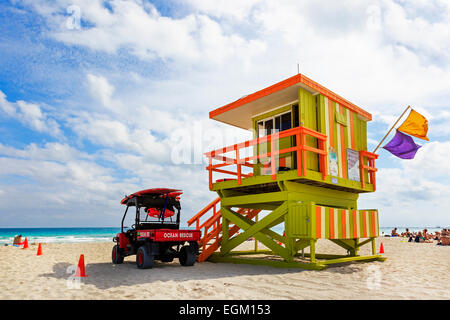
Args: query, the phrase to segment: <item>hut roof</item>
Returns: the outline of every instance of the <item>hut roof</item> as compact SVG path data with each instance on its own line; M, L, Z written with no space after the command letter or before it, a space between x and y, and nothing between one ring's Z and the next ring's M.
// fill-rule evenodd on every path
M244 129L248 129L252 128L252 117L259 114L263 113L281 106L291 104L298 99L298 88L301 87L314 94L321 94L360 115L364 120L369 121L373 119L371 114L307 77L301 74L298 74L294 76L263 89L243 97L237 100L212 111L209 114L210 118L228 124Z

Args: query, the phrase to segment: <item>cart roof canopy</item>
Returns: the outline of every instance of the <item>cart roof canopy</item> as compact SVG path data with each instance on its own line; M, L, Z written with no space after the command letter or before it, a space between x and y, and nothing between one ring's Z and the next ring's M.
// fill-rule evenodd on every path
M182 194L181 190L176 189L162 188L154 188L152 189L148 189L139 191L132 194L128 196L121 200L121 204L127 204L127 201L135 197L147 196L150 198L157 198L161 196L166 195L171 198L175 198Z
M301 74L296 75L266 88L243 97L235 101L210 112L209 116L212 119L247 130L252 128L252 118L257 115L282 106L294 103L298 100L298 89L303 88L314 95L321 94L349 109L355 112L367 121L372 120L372 115L364 110L326 88L314 81Z

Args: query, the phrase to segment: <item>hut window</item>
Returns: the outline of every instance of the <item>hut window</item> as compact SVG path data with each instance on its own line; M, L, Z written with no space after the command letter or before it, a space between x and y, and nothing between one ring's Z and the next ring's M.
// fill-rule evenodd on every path
M282 115L281 116L281 131L287 130L291 128L291 113L289 112L290 113L286 113Z
M292 127L291 118L291 111L283 114L268 118L262 120L257 123L258 137L262 137L266 135L290 129Z
M271 120L266 120L265 123L265 134L270 134L274 133L271 131L274 129L273 120L274 119L269 119Z
M258 137L261 137L265 135L264 132L264 123L265 122L261 121L259 122L258 123L258 128L257 126L258 133Z

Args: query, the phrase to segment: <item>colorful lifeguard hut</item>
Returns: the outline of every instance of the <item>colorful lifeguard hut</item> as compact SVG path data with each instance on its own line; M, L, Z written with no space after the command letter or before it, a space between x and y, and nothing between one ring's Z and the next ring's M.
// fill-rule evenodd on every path
M244 97L210 112L210 118L239 128L254 131L253 139L205 153L208 160L209 188L220 196L189 220L188 224L202 230L201 253L197 260L204 261L261 264L283 267L298 267L310 269L324 269L328 264L358 261L385 260L382 256L376 254L375 239L379 234L378 209L359 209L357 205L359 194L376 191L375 160L379 156L367 151L367 122L372 119L371 114L303 75L298 74L292 77ZM327 239L348 251L346 255L316 253L316 243L318 239ZM256 239L254 250L236 251L236 247L250 238ZM367 244L372 246L372 255L362 256L358 254L360 247ZM259 250L258 241L269 249ZM275 232L281 229L284 223L284 232ZM261 257L261 255L270 255L270 259Z

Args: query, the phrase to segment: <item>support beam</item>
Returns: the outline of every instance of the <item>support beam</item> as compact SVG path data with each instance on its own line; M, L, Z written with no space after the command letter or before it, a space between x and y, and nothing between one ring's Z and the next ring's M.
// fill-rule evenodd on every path
M229 221L223 214L223 208L221 208L222 218L222 233L221 246L220 250L223 254L224 250L224 245L226 245L228 243L229 239Z
M226 244L221 246L223 247L222 254L227 254L234 248L252 236L281 257L286 260L291 260L292 258L287 249L279 245L272 239L262 232L267 226L280 217L287 213L287 203L284 203L271 213L262 219L257 223L252 224L245 221L243 217L226 207L222 207L221 211L222 215L245 231L232 239Z
M371 239L367 239L357 244L357 246L358 248L370 242L371 242L372 239L370 238Z
M252 204L259 204L279 202L281 203L287 200L287 192L273 192L269 193L255 194L250 195L222 198L221 201L222 206L229 207L245 207Z
M313 265L316 261L315 252L315 244L316 240L310 240L310 260Z
M371 238L372 246L372 254L375 255L376 253L376 251L375 238Z
M356 261L374 261L376 260L381 261L385 261L386 259L387 258L380 256L382 255L374 255L370 256L363 256L349 257L333 259L322 261L319 263L326 265L338 263L342 263Z
M327 266L322 264L304 263L283 261L277 260L279 261L270 260L246 258L240 258L228 256L221 256L215 253L215 254L211 255L208 261L211 262L219 262L228 263L243 264L258 265L262 265L280 268L298 268L310 270L324 270Z
M278 218L278 223L274 224L274 223L266 227L266 229L261 230L261 233L265 234L270 237L280 242L284 242L284 237L273 231L268 229L282 222L283 221L283 217L279 219ZM242 220L252 226L257 223L258 223L257 218L256 221L252 221L253 216L248 216L238 215ZM238 214L237 212L234 213ZM232 227L235 228L236 226Z
M355 252L356 244L354 240L352 239L330 239L332 242L349 251L352 253L354 253Z

